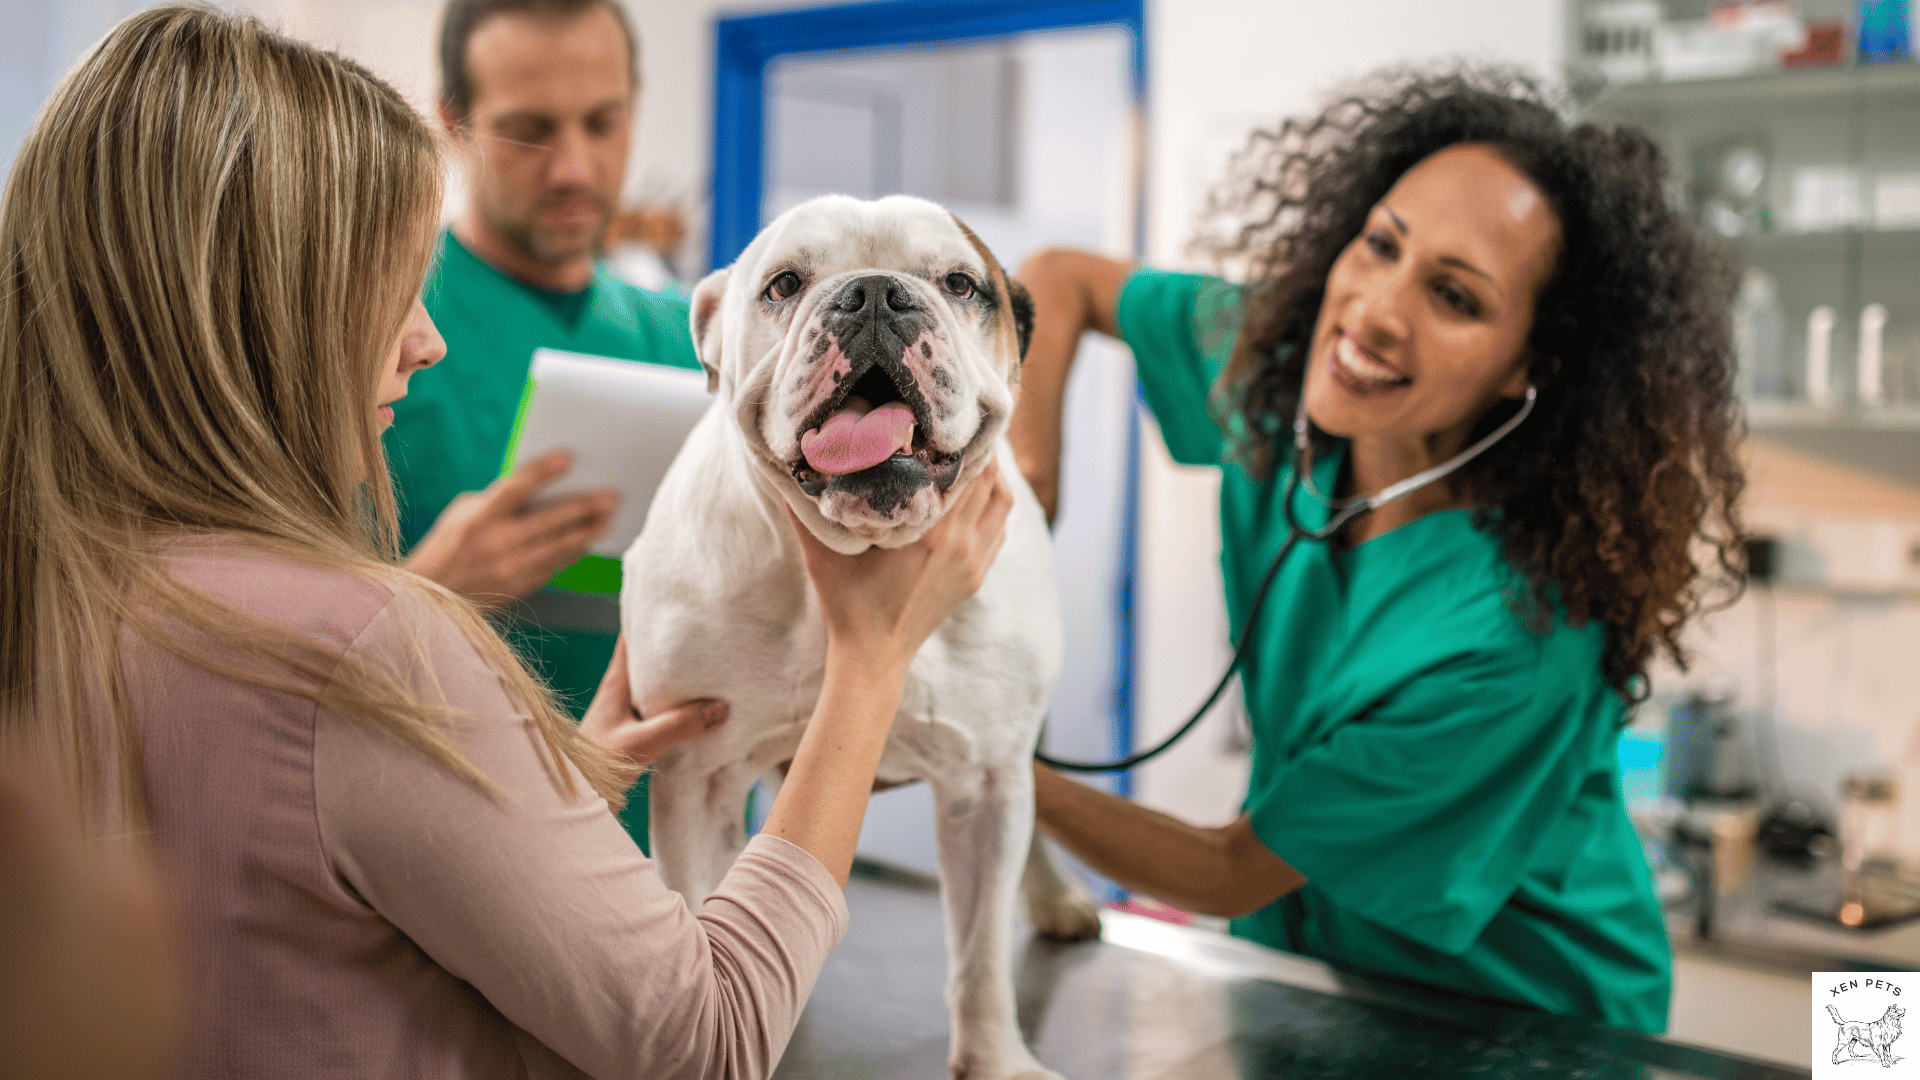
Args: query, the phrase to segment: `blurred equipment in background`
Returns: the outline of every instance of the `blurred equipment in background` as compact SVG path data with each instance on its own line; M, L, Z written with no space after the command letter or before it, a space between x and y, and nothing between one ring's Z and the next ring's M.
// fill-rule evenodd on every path
M1803 868L1832 855L1835 849L1833 833L1830 825L1812 805L1802 799L1789 799L1774 806L1760 823L1757 840L1767 856L1787 864Z
M1896 781L1879 775L1852 775L1845 780L1840 822L1841 900L1837 918L1847 926L1860 926L1868 920L1868 881L1870 876L1882 876L1899 862L1896 852L1899 789Z
M629 207L617 213L610 223L604 241L604 254L617 274L639 288L654 291L686 284L673 261L681 248L687 232L680 209L668 203L648 203Z
M1666 794L1681 800L1709 799L1732 800L1752 797L1757 791L1744 747L1737 737L1739 726L1734 717L1730 695L1696 692L1674 703L1669 710L1666 769Z

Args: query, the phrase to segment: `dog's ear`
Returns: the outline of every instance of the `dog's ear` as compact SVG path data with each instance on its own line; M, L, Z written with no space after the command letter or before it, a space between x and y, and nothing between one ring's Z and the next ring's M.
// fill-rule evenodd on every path
M728 268L711 271L694 289L691 300L691 334L698 359L708 378L708 393L716 393L720 377L719 367L722 345L718 313L730 275Z
M1030 292L1024 284L1008 276L1006 280L1009 303L1013 314L1021 361L1025 359L1033 334L1035 322L1033 301Z

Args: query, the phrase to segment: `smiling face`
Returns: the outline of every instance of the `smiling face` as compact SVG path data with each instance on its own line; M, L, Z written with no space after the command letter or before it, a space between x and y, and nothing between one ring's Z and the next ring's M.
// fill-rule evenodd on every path
M938 518L955 492L985 464L1011 413L1025 315L1025 293L962 224L932 202L897 196L870 203L832 195L797 206L770 225L731 268L709 276L694 293L696 336L702 361L736 409L737 420L792 506L824 541L843 550L910 543Z
M1329 434L1356 439L1416 439L1435 457L1449 456L1463 446L1473 426L1499 399L1523 397L1528 383L1525 346L1533 324L1535 301L1555 265L1561 237L1559 221L1536 187L1491 147L1464 143L1435 153L1406 172L1373 210L1361 231L1341 253L1330 272L1314 335L1305 391L1305 405L1312 422Z

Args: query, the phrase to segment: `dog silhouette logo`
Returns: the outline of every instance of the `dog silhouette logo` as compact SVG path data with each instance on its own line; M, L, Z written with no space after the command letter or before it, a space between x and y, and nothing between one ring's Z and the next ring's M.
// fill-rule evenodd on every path
M1853 1060L1873 1060L1888 1068L1903 1059L1893 1053L1893 1045L1902 1035L1901 1021L1906 1011L1899 1005L1889 1005L1879 1018L1870 1022L1844 1019L1835 1005L1830 1004L1826 1007L1838 1029L1838 1037L1830 1059L1834 1065Z
M1813 974L1813 1018L1811 1058L1813 1080L1841 1077L1920 1078L1920 1058L1910 1058L1900 1052L1909 991L1920 989L1920 976L1907 972L1827 972Z

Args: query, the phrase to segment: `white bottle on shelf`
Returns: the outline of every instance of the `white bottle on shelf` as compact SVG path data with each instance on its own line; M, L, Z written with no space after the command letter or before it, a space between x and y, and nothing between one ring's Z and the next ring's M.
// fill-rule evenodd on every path
M1806 389L1808 402L1817 407L1827 407L1833 403L1833 390L1830 377L1832 333L1835 322L1835 312L1831 306L1822 305L1813 309L1809 316L1807 326L1807 350Z
M1774 280L1765 270L1755 267L1744 270L1735 300L1732 326L1738 375L1743 393L1754 400L1783 400L1791 397L1790 378L1783 356L1784 318Z
M1878 405L1884 403L1883 350L1883 335L1888 316L1887 308L1879 302L1865 305L1860 315L1858 358L1858 388L1861 402L1866 405Z

